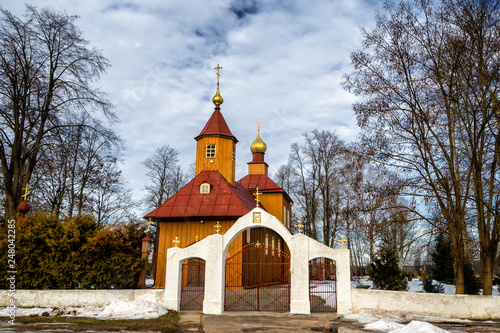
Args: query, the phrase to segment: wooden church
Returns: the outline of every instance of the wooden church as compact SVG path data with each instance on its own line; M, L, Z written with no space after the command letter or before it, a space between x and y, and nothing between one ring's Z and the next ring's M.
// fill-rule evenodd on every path
M235 180L235 163L237 139L232 133L221 112L222 98L219 91L219 71L221 67L217 66L217 89L212 101L215 106L215 110L201 132L194 138L197 142L196 155L196 168L195 177L185 186L160 206L144 217L153 220L157 226L155 288L164 288L167 260L166 256L168 248L176 246L183 248L216 233L224 234L235 222L240 217L246 214L258 205L277 218L290 230L291 206L292 202L288 194L268 177L268 166L264 158L268 145L260 138L260 122L257 137L250 146L254 158L248 164L248 174L238 181ZM285 243L276 232L264 228L255 228L242 232L232 243L226 255L227 259L241 252L245 247L252 246L262 247L262 254L257 257L241 255L238 261L276 262L283 259L288 250ZM273 283L276 278L269 273L259 271L261 282ZM249 268L237 282L248 286L253 283L249 280L245 282L245 276L256 275Z

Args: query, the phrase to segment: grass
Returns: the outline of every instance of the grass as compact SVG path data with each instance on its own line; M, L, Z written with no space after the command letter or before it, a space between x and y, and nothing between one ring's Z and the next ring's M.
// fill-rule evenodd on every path
M165 333L178 332L178 324L179 316L177 312L173 311L169 311L169 313L156 319L134 319L112 320L100 320L92 318L82 317L46 317L42 316L22 317L17 317L15 320L16 324L26 324L22 327L29 331L32 326L36 325L37 329L41 329L54 328L54 324L59 324L65 328L78 326L78 330L91 330L95 329L104 330L118 330L155 331Z

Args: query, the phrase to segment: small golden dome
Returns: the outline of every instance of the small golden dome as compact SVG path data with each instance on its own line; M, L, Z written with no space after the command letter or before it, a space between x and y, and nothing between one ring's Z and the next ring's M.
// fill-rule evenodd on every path
M224 101L221 95L220 94L219 89L218 87L215 95L212 99L212 102L216 105L221 105L223 102Z
M251 145L250 149L252 153L265 153L267 149L267 146L265 142L261 139L260 135L260 131L259 129L257 137Z

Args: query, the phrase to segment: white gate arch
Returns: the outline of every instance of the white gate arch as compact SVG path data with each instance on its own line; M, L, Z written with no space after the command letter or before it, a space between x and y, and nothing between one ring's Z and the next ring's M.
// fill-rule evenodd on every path
M164 297L164 303L167 309L180 311L180 304L182 271L182 262L186 259L196 257L204 259L206 264L205 277L211 277L205 280L205 292L203 304L203 314L220 314L224 311L225 269L226 251L235 237L243 231L250 228L261 227L272 229L282 237L290 251L290 313L299 314L310 314L309 287L309 260L318 257L323 257L335 260L337 267L337 313L342 314L347 314L352 312L350 277L349 251L345 248L333 249L324 245L313 239L302 234L292 235L288 230L277 218L260 208L256 207L250 212L238 219L234 224L224 235L214 234L192 245L182 249L177 247L167 249L166 280ZM253 213L260 213L260 223L253 223Z

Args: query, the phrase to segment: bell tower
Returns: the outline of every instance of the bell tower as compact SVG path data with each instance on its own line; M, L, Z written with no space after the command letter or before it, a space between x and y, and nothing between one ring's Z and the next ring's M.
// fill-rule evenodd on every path
M219 90L219 80L221 67L218 65L213 69L217 69L217 90L215 96L211 99L215 106L215 110L203 129L195 139L197 142L196 165L196 175L203 171L218 171L231 186L235 186L235 170L236 148L237 139L231 132L220 110L220 105L224 102Z

